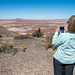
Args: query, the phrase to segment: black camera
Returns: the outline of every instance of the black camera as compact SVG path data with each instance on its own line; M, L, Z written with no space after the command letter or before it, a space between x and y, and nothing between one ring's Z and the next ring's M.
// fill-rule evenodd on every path
M60 28L60 31L65 29L65 27L64 26L60 26L59 30Z

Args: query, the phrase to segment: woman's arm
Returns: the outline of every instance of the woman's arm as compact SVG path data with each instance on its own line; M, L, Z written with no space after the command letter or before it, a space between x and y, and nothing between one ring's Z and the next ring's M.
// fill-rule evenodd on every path
M58 46L62 44L63 42L63 40L61 34L58 36L58 32L55 32L55 33L52 40L52 45Z
M59 27L57 28L52 40L52 45L58 46L62 44L64 42L63 35L62 37L61 32L58 36L58 32L60 32L59 29Z

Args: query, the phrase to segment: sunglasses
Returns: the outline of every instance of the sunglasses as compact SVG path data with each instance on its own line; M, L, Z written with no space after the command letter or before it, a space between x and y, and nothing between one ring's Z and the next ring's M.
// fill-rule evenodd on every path
M69 23L69 21L66 22Z

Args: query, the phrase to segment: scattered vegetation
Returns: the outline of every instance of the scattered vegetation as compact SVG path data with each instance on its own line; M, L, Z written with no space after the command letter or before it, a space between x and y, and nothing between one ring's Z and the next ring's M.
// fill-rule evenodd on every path
M25 51L27 47L25 45L21 45L19 48L20 51L25 52Z
M26 38L25 35L18 35L13 38L15 39L25 39Z
M8 42L4 40L3 39L0 43L0 52L5 53L11 53L15 50L14 49L13 47L14 47L12 42Z
M47 42L44 43L44 47L47 49L51 47L51 43L47 41Z
M29 33L25 35L18 35L13 38L15 39L32 39L32 37L30 33Z
M16 54L18 52L18 48L13 48L12 55Z
M20 47L16 46L13 45L13 42L9 42L6 40L0 40L0 53L6 53L4 54L10 53L14 54L13 55L17 53L19 50L23 52L25 52L27 48L25 45L21 45Z
M54 50L58 47L53 46L52 44L52 40L54 33L51 33L51 35L46 36L45 40L47 40L43 43L45 44L43 45L46 49L51 48Z
M35 33L31 34L35 37L42 37L43 35L43 33L42 33L40 28L37 28L39 29L35 31Z
M13 38L17 39L32 39L34 37L42 37L43 35L43 33L42 33L40 28L37 28L39 29L34 32L36 33L32 33L32 35L29 33L25 35L18 35ZM33 37L32 38L32 36L33 36Z

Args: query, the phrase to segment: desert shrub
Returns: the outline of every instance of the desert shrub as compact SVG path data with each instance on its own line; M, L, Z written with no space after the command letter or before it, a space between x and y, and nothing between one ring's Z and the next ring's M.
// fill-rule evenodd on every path
M45 42L44 45L45 48L47 49L51 47L51 43L49 42Z
M2 40L0 43L0 53L9 53L16 54L17 50L17 49L14 48L13 43L14 42L10 42L9 40L9 42L5 40Z
M11 53L13 50L13 46L11 42L2 41L1 43L0 41L0 52L7 53Z
M52 45L52 40L54 33L50 33L52 34L46 36L45 40L46 40L44 44L44 46L46 49L51 48L54 50L58 48Z
M15 39L25 39L27 37L24 35L18 35L13 38Z
M31 34L29 33L26 34L26 39L32 39L33 38Z
M31 34L35 37L42 37L43 35L43 33L42 33L40 28L37 28L39 29L35 31L35 33Z
M12 53L13 55L17 53L18 51L18 49L17 48L13 48Z
M25 45L21 45L19 48L20 51L25 52L26 48L26 46Z
M46 40L52 42L52 40L54 33L50 33L52 34L46 36Z
M32 35L29 33L27 33L26 36L29 37Z
M52 45L52 49L54 50L58 48Z
M31 39L32 38L30 33L29 33L25 35L18 35L13 38L15 39Z

